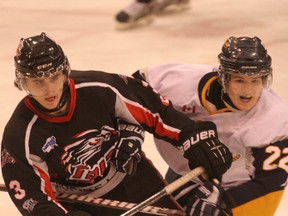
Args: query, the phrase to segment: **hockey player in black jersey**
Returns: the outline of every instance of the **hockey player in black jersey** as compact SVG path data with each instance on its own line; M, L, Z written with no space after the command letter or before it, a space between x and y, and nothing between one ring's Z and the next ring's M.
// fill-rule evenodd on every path
M54 191L138 203L162 189L166 184L152 164L141 150L141 145L144 139L144 131L148 131L158 138L168 141L170 145L183 150L183 154L188 160L191 169L200 166L204 167L209 177L221 179L222 174L230 167L232 156L227 147L218 140L215 123L209 122L196 122L185 117L174 109L169 101L162 97L145 82L139 81L122 75L95 71L81 71L71 70L68 60L61 47L44 33L21 40L14 58L16 79L14 83L19 89L27 92L27 96L20 101L5 128L3 136L1 151L3 177L11 199L22 215L55 216L120 215L119 211L76 203L72 204L59 202L54 195ZM165 197L154 204L158 206L177 209L179 205L170 197Z

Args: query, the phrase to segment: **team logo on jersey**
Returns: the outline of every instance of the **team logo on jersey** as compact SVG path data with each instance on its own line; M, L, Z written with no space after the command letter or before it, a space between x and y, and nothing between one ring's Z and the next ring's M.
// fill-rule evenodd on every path
M56 138L54 136L50 136L52 137L47 138L46 142L42 148L43 152L48 153L52 150L53 150L56 145L57 147Z
M38 202L31 198L27 200L23 203L23 206L22 204L23 209L26 209L29 213L32 212L35 206Z
M14 164L15 162L15 160L9 153L6 149L3 149L1 153L1 167L3 168L5 164Z
M103 176L104 172L109 165L110 160L114 151L115 143L118 139L118 133L115 129L108 126L104 126L100 131L95 129L87 130L81 133L74 136L73 139L76 141L68 145L64 148L65 152L61 158L63 164L66 165L66 170L70 175L69 179L71 180L84 182L87 183L91 183L99 176Z

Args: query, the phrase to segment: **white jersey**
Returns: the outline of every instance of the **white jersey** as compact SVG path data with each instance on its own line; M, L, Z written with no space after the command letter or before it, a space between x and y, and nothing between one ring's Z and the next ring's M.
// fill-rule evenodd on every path
M217 80L218 78L217 73L213 72L213 66L184 64L166 64L147 68L140 70L140 73L151 86L163 96L171 100L176 109L193 119L213 121L217 125L218 137L224 144L228 146L233 155L233 162L231 168L224 174L221 186L228 190L256 178L255 177L255 171L264 173L281 168L285 171L286 178L277 183L279 187L283 186L287 177L288 167L287 163L288 157L288 145L287 141L288 137L288 105L281 100L272 90L263 89L259 100L255 107L248 111L231 112L227 108L218 106L207 99L214 92L210 89L214 86L221 87ZM160 153L169 166L177 173L182 175L189 170L188 163L174 147L166 148L170 145L165 145L164 141L154 139ZM280 189L272 189L262 196ZM239 200L236 206L247 202ZM258 156L257 149L261 149L261 156ZM238 193L243 193L239 188ZM218 93L217 98L222 97Z

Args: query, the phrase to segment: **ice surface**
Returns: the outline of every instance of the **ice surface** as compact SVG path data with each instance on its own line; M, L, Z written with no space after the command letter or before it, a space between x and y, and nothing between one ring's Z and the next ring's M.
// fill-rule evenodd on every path
M287 84L288 76L287 70L288 30L288 0L282 0L241 0L230 1L226 0L195 0L191 2L191 9L179 14L172 14L156 17L155 22L147 27L125 31L116 31L114 17L116 13L130 2L130 0L72 0L66 1L46 0L12 0L0 0L0 56L1 68L0 79L1 87L0 96L1 100L0 107L0 133L1 139L4 127L19 100L25 95L13 87L14 73L13 57L20 38L38 34L43 31L59 42L69 58L73 69L94 69L120 73L129 75L139 68L155 64L172 62L218 64L216 57L225 39L232 35L237 36L259 36L264 42L273 59L274 77L273 88L288 102ZM156 152L150 135L147 136L144 146L146 153L155 163L160 171L164 173L167 167ZM6 193L0 193L0 209L1 215L16 216L20 215ZM288 215L283 203L288 202L288 191L276 215L281 216ZM3 182L2 176L0 182Z

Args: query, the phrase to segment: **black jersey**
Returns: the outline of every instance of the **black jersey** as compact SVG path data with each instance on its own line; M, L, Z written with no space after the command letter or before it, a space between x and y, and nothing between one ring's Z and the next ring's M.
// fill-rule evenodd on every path
M192 131L194 122L184 117L172 108L171 103L163 98L144 81L138 81L125 76L97 71L72 71L69 81L70 100L68 113L58 117L52 117L39 112L28 96L19 103L5 128L3 136L1 153L2 157L2 172L7 189L13 201L23 215L35 214L40 215L60 215L67 211L54 197L53 190L70 193L85 194L92 194L97 197L101 196L115 188L125 177L124 173L117 172L110 161L117 141L117 126L115 126L115 119L120 118L132 123L140 124L145 130L151 133L156 137L168 141L174 145L180 145L182 140L190 135L188 131Z

